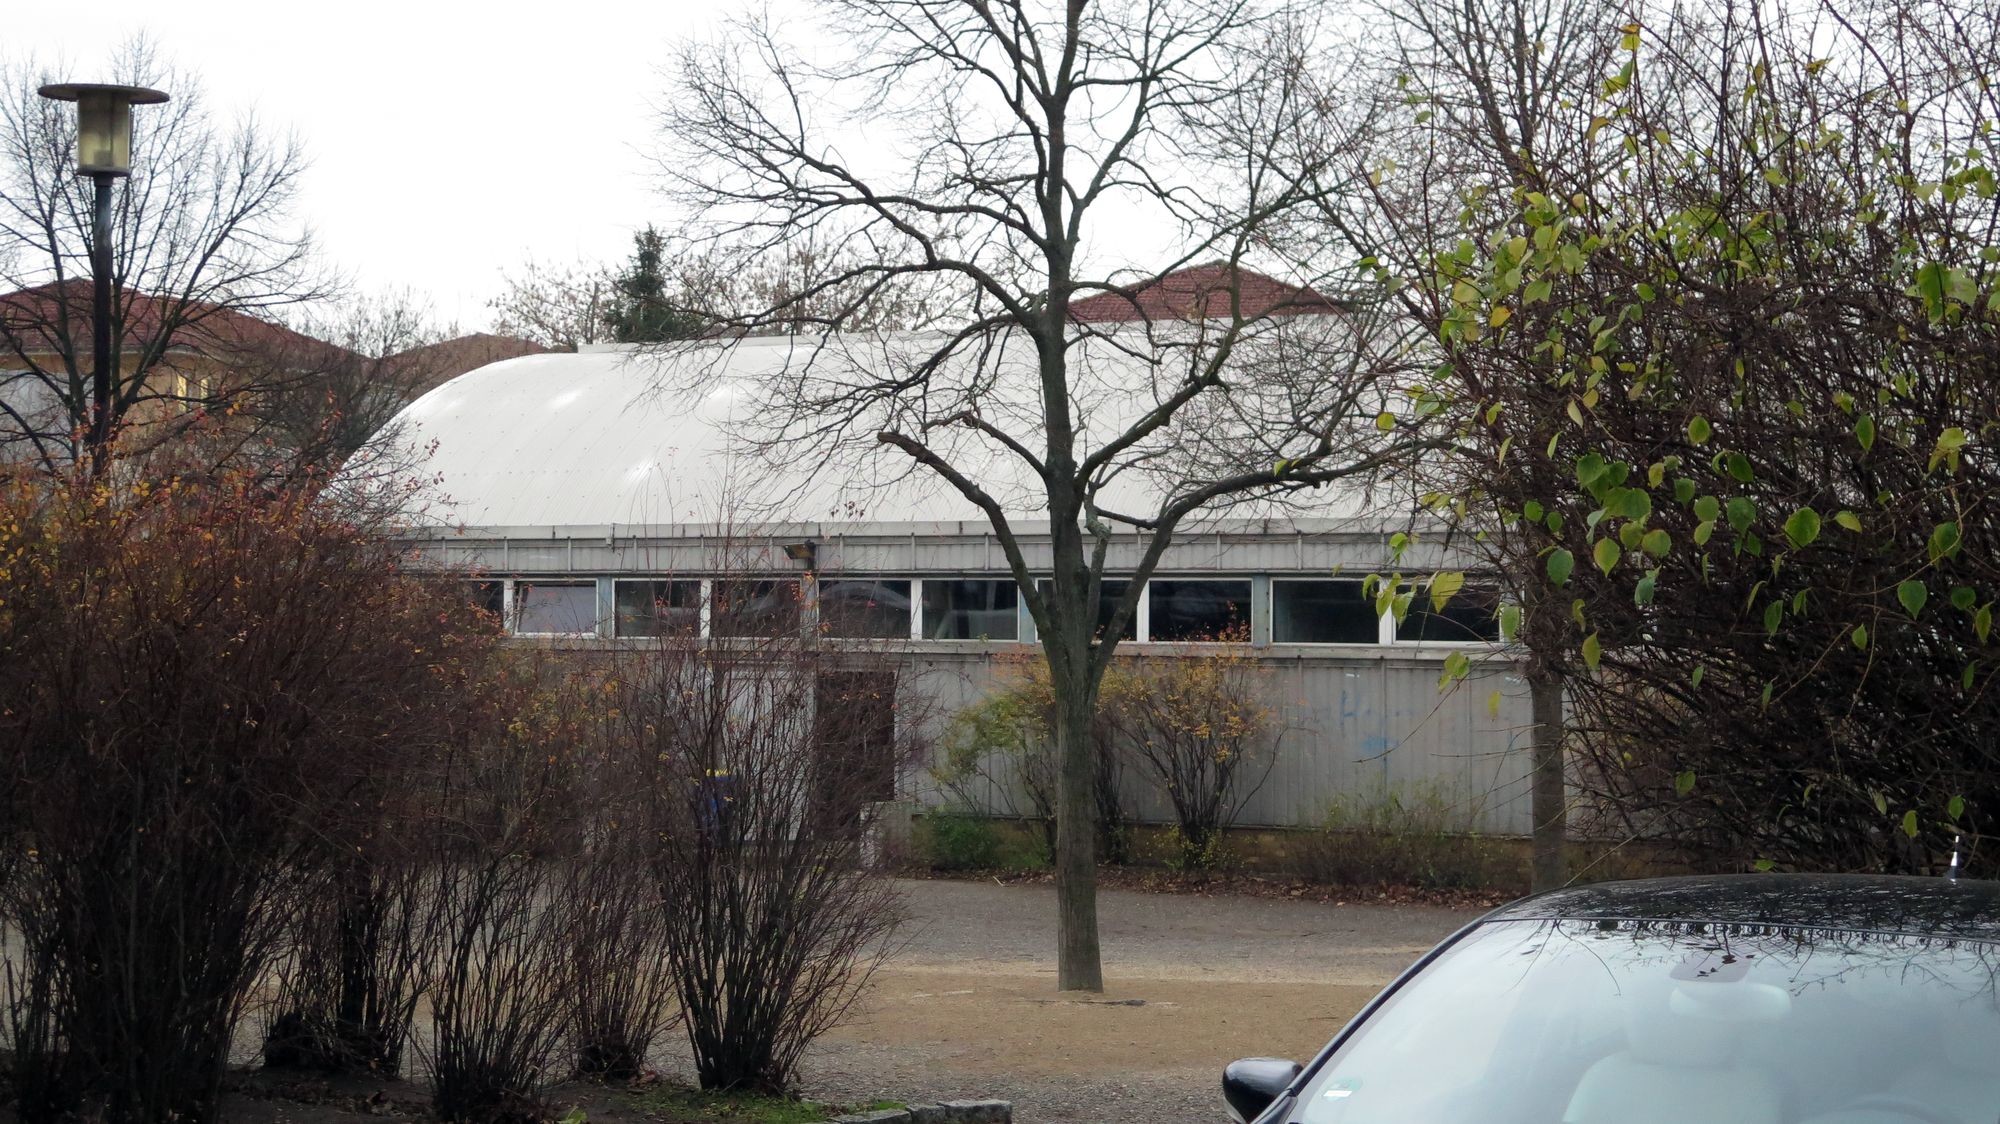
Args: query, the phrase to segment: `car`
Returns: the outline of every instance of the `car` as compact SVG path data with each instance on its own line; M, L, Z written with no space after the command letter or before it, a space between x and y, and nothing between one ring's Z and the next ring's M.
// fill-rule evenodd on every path
M1762 874L1651 879L1565 888L1502 906L1443 941L1370 1002L1308 1065L1262 1057L1239 1060L1224 1071L1223 1094L1235 1121L1262 1124L1995 1124L2000 1121L2000 882L1893 876Z

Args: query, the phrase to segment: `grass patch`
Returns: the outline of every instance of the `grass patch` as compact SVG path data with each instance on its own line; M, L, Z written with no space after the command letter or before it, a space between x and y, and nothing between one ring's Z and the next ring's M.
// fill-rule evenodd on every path
M856 1105L828 1104L794 1097L747 1093L705 1091L686 1087L666 1086L636 1094L635 1098L648 1113L671 1124L817 1124L848 1113L905 1108L903 1102L879 1101Z

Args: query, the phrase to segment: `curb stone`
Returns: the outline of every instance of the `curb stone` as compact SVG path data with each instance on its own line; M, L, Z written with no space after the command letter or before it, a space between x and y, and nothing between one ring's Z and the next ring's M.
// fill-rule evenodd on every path
M836 1117L831 1124L1012 1124L1011 1102L1000 1100L965 1100L930 1104L916 1104L904 1109L892 1109L850 1114Z

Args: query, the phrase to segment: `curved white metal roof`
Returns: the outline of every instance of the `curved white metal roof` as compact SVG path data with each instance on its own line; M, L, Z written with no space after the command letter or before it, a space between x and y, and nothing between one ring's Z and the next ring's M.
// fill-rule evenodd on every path
M811 394L832 382L819 373L844 364L844 378L896 369L935 345L937 338L910 334L884 337L766 338L679 345L668 351L615 348L522 356L476 368L422 395L390 424L391 457L417 463L430 485L425 516L442 523L481 528L814 524L985 524L985 513L929 470L872 440L878 424L928 434L1017 521L1046 521L1039 478L1013 454L928 418L850 421L846 438L814 439L769 423L785 412L786 394ZM1088 436L1094 418L1110 433L1151 405L1172 372L1136 358L1128 348L1094 342L1090 378L1073 405ZM1147 514L1183 477L1160 448L1197 444L1208 431L1245 422L1243 417L1200 418L1193 436L1166 434L1135 451L1130 470L1111 474L1100 500L1113 510ZM1032 358L1019 349L987 367L987 403L1035 400ZM1359 514L1357 490L1315 494L1311 514L1322 517ZM1031 446L1035 409L992 412ZM1231 516L1285 517L1270 505L1237 505Z
M432 516L465 526L492 527L848 522L892 523L985 520L981 511L939 482L922 477L882 482L775 468L730 440L729 433L752 401L732 378L748 379L791 362L802 345L783 337L736 342L727 349L728 375L695 396L673 392L674 374L697 359L622 349L540 354L504 360L459 375L416 399L392 423L394 438L435 483L429 495ZM900 473L905 466L891 462L882 467ZM1009 513L1033 517L1031 508Z

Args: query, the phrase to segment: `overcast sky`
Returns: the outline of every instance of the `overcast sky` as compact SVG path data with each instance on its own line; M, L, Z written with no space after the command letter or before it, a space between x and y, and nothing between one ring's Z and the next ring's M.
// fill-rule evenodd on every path
M284 0L92 0L74 4L10 4L0 28L0 49L13 61L31 53L44 65L61 56L72 81L104 81L102 59L136 32L148 33L168 61L200 71L219 117L249 110L300 133L313 162L301 205L328 256L370 291L407 286L430 298L441 318L469 330L484 326L501 271L533 256L561 261L623 257L633 228L671 217L649 185L646 155L652 145L652 109L667 93L659 73L675 38L707 28L715 5L672 0L449 3L425 0L295 3Z

